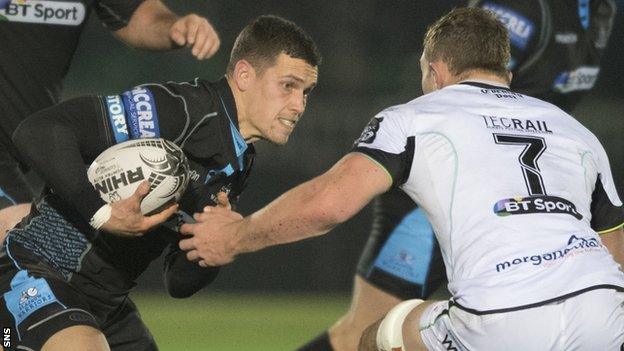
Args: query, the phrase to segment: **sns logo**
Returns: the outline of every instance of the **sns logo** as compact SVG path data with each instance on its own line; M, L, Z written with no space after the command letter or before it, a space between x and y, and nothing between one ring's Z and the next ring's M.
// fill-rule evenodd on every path
M5 348L9 348L12 346L11 337L11 328L5 327L3 329L3 341L2 346Z

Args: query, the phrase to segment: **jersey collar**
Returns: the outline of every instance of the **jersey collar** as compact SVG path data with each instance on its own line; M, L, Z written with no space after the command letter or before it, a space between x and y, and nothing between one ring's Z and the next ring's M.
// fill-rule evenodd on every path
M215 89L218 93L220 108L225 116L238 129L238 122L237 111L235 102L233 94L225 76L214 83Z
M474 87L476 87L488 89L499 89L511 91L508 85L500 84L502 83L486 80L482 80L472 79L470 80L462 81L457 84L476 86Z
M255 154L252 144L247 144L240 133L238 123L238 119L234 96L225 76L215 83L218 95L222 119L222 126L226 142L232 147L227 147L228 153L229 164L233 169L240 170L244 169L245 165L245 154Z

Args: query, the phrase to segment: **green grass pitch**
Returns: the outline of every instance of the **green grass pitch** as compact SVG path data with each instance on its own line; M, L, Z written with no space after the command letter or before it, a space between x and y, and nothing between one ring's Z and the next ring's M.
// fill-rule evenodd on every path
M145 322L150 329L162 351L174 351L213 350L226 351L230 350L265 351L294 350L328 327L348 309L349 297L345 295L330 296L254 295L203 294L187 299L176 300L162 294L134 293L133 299L137 305Z

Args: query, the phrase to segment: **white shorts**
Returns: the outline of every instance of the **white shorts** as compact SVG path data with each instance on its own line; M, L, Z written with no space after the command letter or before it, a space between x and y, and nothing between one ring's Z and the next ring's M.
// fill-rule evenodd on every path
M420 320L421 336L428 349L434 351L446 351L451 350L462 351L503 350L507 351L584 350L619 351L624 349L624 293L609 289L596 289L567 299L541 306L504 313L478 315L467 312L445 301L434 303L425 309Z

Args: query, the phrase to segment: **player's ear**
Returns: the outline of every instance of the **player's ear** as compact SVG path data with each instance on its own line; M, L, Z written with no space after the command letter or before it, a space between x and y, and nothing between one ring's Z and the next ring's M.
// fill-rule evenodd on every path
M241 91L245 91L249 89L255 78L255 71L252 65L246 60L242 59L237 62L234 69L233 77L238 89Z
M445 85L446 78L444 73L444 69L442 61L437 60L439 61L431 62L429 64L429 70L434 80L436 87L438 90L444 87Z
M513 78L513 73L510 71L508 71L508 83L510 84Z

